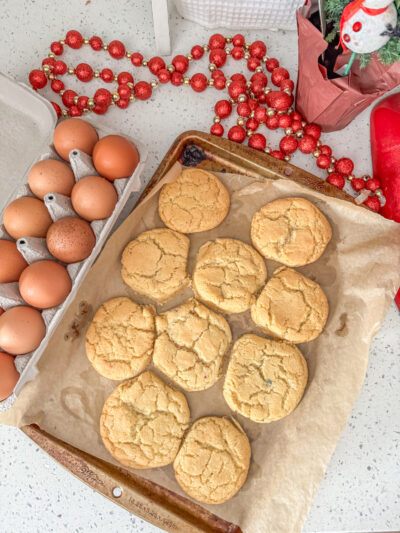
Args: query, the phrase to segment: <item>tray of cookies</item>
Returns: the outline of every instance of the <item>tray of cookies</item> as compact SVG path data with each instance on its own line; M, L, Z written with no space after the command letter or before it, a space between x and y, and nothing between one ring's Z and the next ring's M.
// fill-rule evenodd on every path
M198 132L187 132L176 140L131 214L110 239L80 288L43 354L36 379L21 391L14 408L0 417L0 422L16 424L55 458L94 489L167 531L264 531L267 521L276 532L299 531L364 378L369 344L385 314L399 281L391 266L399 257L400 236L396 225L355 204L346 193L293 166L242 146ZM376 263L368 263L373 252Z

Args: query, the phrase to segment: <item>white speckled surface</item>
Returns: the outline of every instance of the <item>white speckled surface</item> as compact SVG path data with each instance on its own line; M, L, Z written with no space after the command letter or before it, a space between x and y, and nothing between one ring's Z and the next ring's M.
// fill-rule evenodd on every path
M384 324L372 345L367 377L357 402L331 461L304 528L304 532L341 531L400 531L400 314L393 304ZM3 533L46 532L112 532L131 531L147 533L160 531L118 507L79 482L49 458L18 430L0 426L0 528ZM151 21L151 4L149 0L121 0L114 2L103 0L71 0L67 3L56 0L0 0L0 69L20 81L26 81L28 72L40 65L40 61L47 53L50 42L63 37L68 29L80 29L86 37L97 34L108 41L119 37L130 49L143 51L146 57L151 57L154 44ZM207 132L212 120L215 91L209 90L199 96L189 89L163 86L155 93L151 101L136 103L126 111L116 109L97 119L108 126L149 143L150 155L145 175L149 178L175 137L182 131L196 128ZM344 131L323 136L337 154L354 158L359 175L370 170L368 121L370 111L366 110ZM295 76L297 64L296 33L252 31L247 33L248 40L265 39L272 55ZM208 40L208 31L173 14L171 22L173 53L187 53L193 44L202 44ZM115 66L115 62L105 61L107 54L91 52L89 63L98 68L107 63ZM313 162L305 156L295 158L294 163L314 171ZM69 64L76 64L88 56L68 52ZM126 68L129 63L119 63L117 71ZM73 87L73 79L67 78L68 85ZM89 84L92 95L94 84Z

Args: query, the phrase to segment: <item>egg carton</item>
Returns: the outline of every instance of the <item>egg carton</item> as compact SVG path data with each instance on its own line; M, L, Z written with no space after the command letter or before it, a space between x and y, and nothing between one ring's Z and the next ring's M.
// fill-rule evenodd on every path
M52 334L75 295L80 285L102 248L129 197L133 194L135 203L144 184L140 178L147 156L147 149L143 144L124 135L128 139L135 144L138 150L140 159L137 167L130 178L114 180L113 184L117 192L118 200L113 213L107 219L92 221L90 225L96 237L96 243L89 257L81 262L65 265L72 281L72 289L65 301L57 307L42 310L42 316L46 325L46 334L38 348L31 353L15 356L15 365L21 376L11 396L0 402L0 412L9 409L26 383L34 378L38 372L36 365L47 345ZM18 249L28 264L47 259L57 261L47 249L46 238L24 237L16 241ZM44 198L44 202L53 221L70 216L79 217L74 210L70 198L58 193L48 193ZM47 145L41 154L29 164L28 170L24 173L21 185L10 195L2 209L1 218L7 205L15 199L26 196L35 197L28 185L28 174L30 169L36 162L46 159L56 159L63 161L56 152L53 145ZM91 157L78 149L72 149L69 155L70 161L76 182L88 175L99 175L95 168ZM0 307L6 310L19 305L27 305L21 296L18 287L18 282L0 284ZM122 133L94 126L100 138L106 135ZM0 239L15 241L1 224L0 229ZM0 74L0 98L3 81L5 77ZM2 110L0 101L0 116ZM11 82L17 86L21 85Z

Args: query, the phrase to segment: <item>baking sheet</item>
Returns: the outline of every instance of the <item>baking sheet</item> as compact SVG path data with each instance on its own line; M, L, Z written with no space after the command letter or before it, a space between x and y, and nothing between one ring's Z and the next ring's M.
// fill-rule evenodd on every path
M309 382L302 402L292 414L280 421L269 424L256 424L240 416L236 416L250 438L253 454L248 479L237 495L225 504L206 507L220 516L241 526L244 532L255 533L261 532L286 533L299 531L364 379L370 342L381 324L400 282L400 225L344 201L324 196L287 180L257 180L239 175L219 174L230 191L232 203L228 217L221 226L213 230L191 236L190 271L197 250L205 241L221 236L238 238L249 243L251 216L264 204L278 197L301 196L309 199L322 210L332 225L333 238L322 257L316 263L297 269L321 284L328 297L330 312L325 330L316 340L299 346L307 360L309 368ZM162 225L157 213L158 192L165 178L133 212L109 240L98 260L82 284L75 299L54 334L38 365L40 373L34 381L26 385L12 409L0 416L0 422L19 426L35 422L51 434L91 454L116 464L102 444L98 429L99 418L104 401L118 383L102 377L94 371L85 355L84 338L87 327L97 307L108 298L126 295L139 302L148 303L148 299L136 297L120 277L120 255L125 245L141 231ZM221 379L214 387L202 392L185 393L190 405L193 420L206 415L232 415L223 399ZM174 479L172 465L161 469L139 471L142 475L183 495ZM245 331L262 334L246 314L227 316L235 340ZM158 312L170 308L193 294L188 289L166 304L158 307ZM268 275L272 274L278 263L267 261ZM173 179L176 166L166 179Z

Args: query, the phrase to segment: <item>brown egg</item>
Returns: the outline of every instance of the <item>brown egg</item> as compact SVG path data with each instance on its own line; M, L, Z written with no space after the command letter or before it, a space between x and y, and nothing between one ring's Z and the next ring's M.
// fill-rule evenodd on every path
M70 197L72 189L75 184L75 178L71 168L67 164L57 160L49 159L40 161L33 166L29 172L28 181L31 191L39 198L43 200L45 195L49 193L59 193Z
M0 352L0 401L4 400L11 395L17 383L20 376L16 369L13 356L4 352Z
M6 230L10 236L17 240L22 237L45 237L48 229L52 223L50 215L44 203L40 199L29 197L21 197L10 203L5 210L3 217L3 222Z
M18 250L15 242L6 240L0 240L0 283L4 283L17 282L19 279L22 272L28 265L24 258Z
M78 118L70 118L59 123L54 131L53 142L56 151L64 160L69 161L69 152L74 149L78 149L92 156L93 149L98 139L97 131L87 122Z
M0 317L0 347L5 351L14 355L27 353L36 349L40 344L46 333L46 327L43 319L41 313L37 310L27 306L19 306L6 310Z
M19 282L19 287L20 293L25 302L34 307L42 309L54 307L62 303L71 291L72 284L71 279L66 268L57 262L48 260L42 260L34 263L28 266L21 275Z
M139 155L135 146L129 141L123 137L118 135L110 135L104 137L97 142L93 151L93 162L95 167L99 174L105 177L111 181L117 179L130 177L139 163Z
M118 200L118 195L113 185L107 180L101 177L95 176L88 176L76 182L71 195L72 205L77 214L86 220L90 221L103 219L109 217L113 211Z
M57 259L65 263L73 263L81 261L87 258L90 254L95 244L96 239L92 229L86 221L73 217L67 217L57 221L51 225L47 234L47 246L51 254Z

